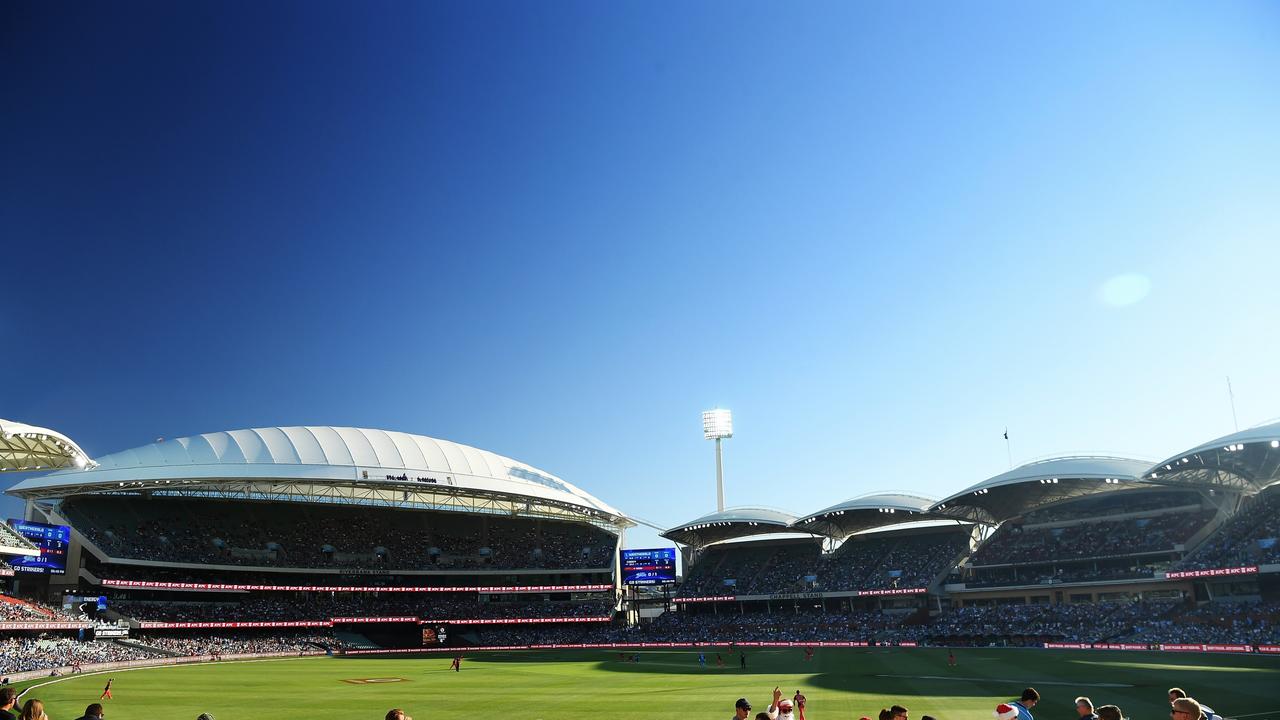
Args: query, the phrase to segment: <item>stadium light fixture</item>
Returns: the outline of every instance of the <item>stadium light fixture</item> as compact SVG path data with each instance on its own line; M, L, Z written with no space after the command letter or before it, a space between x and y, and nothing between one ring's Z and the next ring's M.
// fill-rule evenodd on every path
M724 512L724 506L722 440L733 436L732 417L731 411L724 409L715 409L702 412L702 421L705 440L715 440L716 468L717 512Z

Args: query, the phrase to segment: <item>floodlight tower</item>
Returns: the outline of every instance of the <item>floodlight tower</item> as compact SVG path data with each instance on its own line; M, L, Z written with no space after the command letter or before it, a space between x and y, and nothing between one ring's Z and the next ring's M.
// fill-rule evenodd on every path
M731 412L726 409L715 409L702 412L704 439L714 440L716 449L717 503L717 511L723 512L724 508L723 463L722 456L722 439L733 437L732 418Z

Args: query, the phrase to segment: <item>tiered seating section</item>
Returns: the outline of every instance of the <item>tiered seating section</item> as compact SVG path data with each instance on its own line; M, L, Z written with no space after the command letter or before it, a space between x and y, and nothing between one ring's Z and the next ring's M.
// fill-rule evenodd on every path
M1177 565L1177 569L1190 570L1248 565L1280 564L1280 490L1270 490L1255 497L1240 511L1230 519L1189 556Z
M709 550L689 571L679 592L679 597L710 597L728 595L749 595L804 591L841 591L923 587L956 562L967 547L968 536L960 531L913 535L870 535L851 538L829 556L823 557L816 542L789 544L761 543L723 546ZM725 579L734 579L736 584L726 586Z
M0 594L0 621L7 622L73 622L85 620L83 616L65 611L60 608L39 604L32 601L3 594Z
M970 558L969 564L973 569L965 580L969 588L1047 583L1080 582L1151 578L1177 560L1182 548L1213 520L1218 511L1201 507L1198 495L1188 492L1173 491L1161 493L1146 493L1133 498L1100 497L1031 513L1002 525Z
M162 498L140 501L136 498L96 496L69 499L62 507L67 518L98 547L114 557L199 564L313 568L346 567L361 569L579 569L612 567L617 537L601 529L583 524L504 517L491 520L484 516L343 506L327 506L280 503L265 504Z

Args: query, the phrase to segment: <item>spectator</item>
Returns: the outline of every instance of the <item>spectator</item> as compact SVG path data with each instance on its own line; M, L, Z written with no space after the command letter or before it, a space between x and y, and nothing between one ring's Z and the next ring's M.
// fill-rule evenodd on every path
M412 720L412 718L405 713L402 709L397 708L393 708L386 713L385 720Z
M1098 720L1098 716L1094 711L1094 707L1092 701L1087 697L1082 696L1075 699L1075 704L1078 716L1082 720Z
M32 698L26 701L24 705L20 716L20 720L48 720L48 716L45 714L44 705L41 700Z
M1095 715L1101 720L1124 720L1121 710L1116 705L1106 705L1098 707Z
M13 712L17 699L17 693L12 687L4 687L0 689L0 720L17 720L17 716Z
M102 720L104 709L102 705L97 703L94 703L87 706L82 716L77 720Z
M1040 699L1039 693L1033 688L1026 688L1022 693L1019 700L1012 703L1016 710L1018 715L1018 720L1035 720L1030 710L1037 705Z
M734 720L745 720L749 717L752 706L746 698L739 698L735 704L735 709Z
M1205 717L1202 707L1197 701L1192 698L1181 696L1171 702L1171 716L1172 720L1200 720Z
M1189 697L1186 692L1179 687L1169 688L1168 695L1171 704L1175 703L1180 699L1185 699ZM1211 708L1197 701L1198 706L1202 716L1208 720L1220 720L1220 716Z

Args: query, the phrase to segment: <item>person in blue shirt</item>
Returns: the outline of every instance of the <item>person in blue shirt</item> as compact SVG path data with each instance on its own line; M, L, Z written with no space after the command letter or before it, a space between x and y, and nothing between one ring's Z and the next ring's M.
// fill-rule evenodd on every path
M1017 720L1035 720L1030 710L1040 701L1040 694L1033 688L1026 688L1022 693L1020 699L1012 703L1017 712Z

